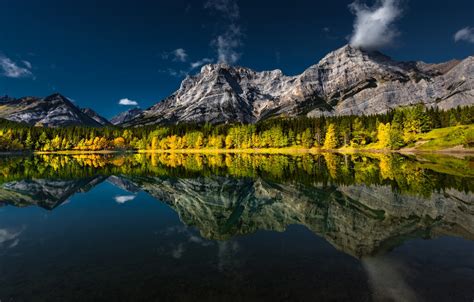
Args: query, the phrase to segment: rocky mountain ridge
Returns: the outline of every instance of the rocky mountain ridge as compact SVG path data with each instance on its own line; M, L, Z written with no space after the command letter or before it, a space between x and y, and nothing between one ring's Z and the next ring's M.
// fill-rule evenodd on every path
M126 111L122 112L110 119L110 123L114 125L119 125L128 122L132 120L143 112L144 111L139 108L133 108Z
M113 125L107 119L101 116L96 112L90 108L81 108L81 111L87 115L98 123L103 126L108 126Z
M223 64L210 64L202 67L200 73L185 78L177 91L170 96L146 110L135 108L122 113L108 121L90 109L80 109L64 96L56 94L44 98L26 97L17 99L6 97L0 98L0 118L36 125L57 127L57 126L80 125L100 127L113 124L126 127L161 124L192 123L253 123L273 117L354 115L383 113L396 107L422 103L429 107L437 107L444 109L474 104L474 55L461 61L455 60L437 64L428 64L420 61L398 62L377 51L366 51L347 45L328 54L316 64L311 66L299 75L287 76L280 70L258 72L248 68Z
M302 74L295 76L285 76L280 70L257 72L248 68L218 64L211 64L203 66L200 73L186 78L177 91L167 98L148 109L129 122L125 122L123 126L134 126L154 124L170 124L182 122L215 123L240 122L251 123L275 116L305 116L364 114L373 114L382 113L394 108L423 102L427 106L432 106L447 109L461 105L474 105L474 56L461 61L454 60L438 64L429 64L422 62L398 62L378 52L366 51L346 45L324 57L321 61L305 70Z
M22 122L34 126L54 127L79 125L84 126L99 127L103 125L94 118L95 117L99 120L106 120L90 109L85 112L72 103L69 99L57 93L44 98L30 97L23 97L18 99L6 97L0 98L0 118L2 118L17 122Z

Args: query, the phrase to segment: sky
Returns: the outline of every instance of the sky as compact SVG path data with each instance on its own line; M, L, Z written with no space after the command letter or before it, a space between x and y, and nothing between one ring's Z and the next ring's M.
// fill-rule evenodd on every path
M147 108L170 95L179 88L181 82L186 76L198 73L203 64L218 62L249 67L257 71L279 69L288 75L299 74L330 52L349 43L357 47L379 50L397 60L420 60L432 63L464 58L474 54L474 0L368 0L352 1L337 0L327 1L305 0L280 1L276 0L192 0L154 1L87 0L75 1L53 0L0 0L0 94L14 97L31 96L45 96L58 92L68 97L81 107L89 107L108 118L135 106Z

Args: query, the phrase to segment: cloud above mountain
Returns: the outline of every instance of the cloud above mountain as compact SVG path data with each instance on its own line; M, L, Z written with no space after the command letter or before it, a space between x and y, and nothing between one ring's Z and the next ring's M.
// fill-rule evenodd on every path
M120 99L118 103L119 105L128 106L137 106L138 104L138 102L131 100L127 98L122 98L124 99Z
M203 65L208 64L213 62L215 60L208 58L203 58L203 59L193 62L190 65L191 70L195 69Z
M208 0L203 7L213 13L217 13L221 21L226 25L222 26L224 30L215 37L211 42L211 46L215 47L217 54L217 61L220 63L235 64L240 59L241 54L237 49L243 45L242 40L243 34L239 24L240 14L240 9L235 0Z
M210 46L215 49L217 58L214 59L206 57L196 60L190 60L186 50L182 48L178 48L171 52L166 52L162 54L162 59L171 59L175 62L183 63L187 63L188 67L169 68L161 69L160 72L166 73L174 77L182 78L189 75L194 70L206 64L212 63L217 61L219 63L234 64L240 59L241 53L237 50L243 45L242 41L243 33L239 24L240 16L240 8L235 0L207 0L204 4L204 9L213 15L217 16L216 28L219 29L210 42Z
M174 56L174 60L177 61L182 62L186 62L188 57L188 55L184 49L183 48L180 48L176 49L172 52Z
M349 5L351 12L355 15L354 28L353 32L350 38L350 43L352 46L370 50L376 49L390 45L399 34L399 33L394 24L397 19L401 17L402 11L398 0L378 0L374 6L370 7L357 0Z
M474 28L470 27L466 27L462 29L461 29L455 33L454 38L455 42L463 41L471 43L474 43Z
M240 10L235 0L208 0L204 5L205 8L222 14L223 16L232 20L238 20L240 17Z
M0 55L0 71L3 76L11 78L19 78L32 77L33 75L31 71L32 66L30 62L26 61L21 62L23 66L21 66L9 58L1 54Z
M183 48L178 48L176 49L171 51L163 52L161 55L162 59L166 60L169 59L170 59L175 62L181 62L183 63L187 61L189 56L188 57L187 51Z

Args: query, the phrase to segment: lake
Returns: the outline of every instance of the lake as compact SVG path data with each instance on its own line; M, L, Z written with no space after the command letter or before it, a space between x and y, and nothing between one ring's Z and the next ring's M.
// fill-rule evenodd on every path
M2 156L0 162L0 301L7 301L382 301L473 301L474 295L474 158L457 156L380 154L308 154L291 156L254 154L187 154L160 153L154 154L62 155Z

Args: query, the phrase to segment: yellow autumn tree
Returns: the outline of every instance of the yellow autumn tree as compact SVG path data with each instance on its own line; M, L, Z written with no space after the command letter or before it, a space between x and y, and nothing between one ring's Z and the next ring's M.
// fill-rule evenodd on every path
M328 150L331 149L335 149L337 146L337 139L336 130L334 124L329 124L326 134L324 143L323 148Z
M383 123L378 124L377 133L378 145L382 148L386 148L390 146L390 139L391 127L390 123L385 124Z
M118 137L113 140L114 147L115 146L117 148L123 148L125 145L125 139L122 137Z
M153 135L151 145L151 150L157 150L158 148L158 139L155 135L154 137Z
M197 136L195 144L195 148L198 149L199 149L203 146L204 142L204 140L202 134L199 133Z
M225 139L225 145L227 149L231 149L233 146L233 137L231 135L227 135Z

